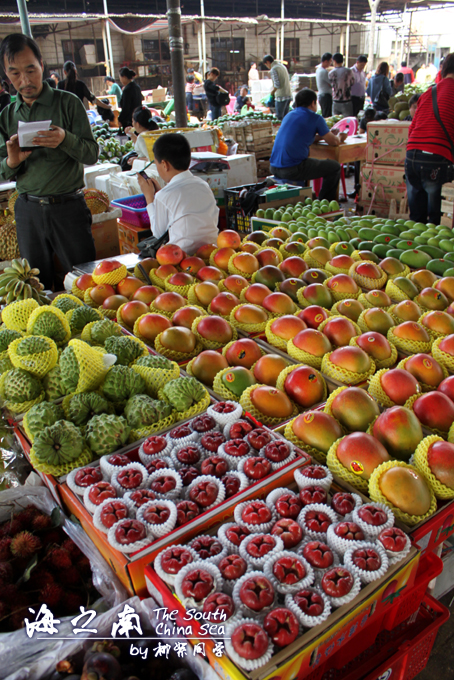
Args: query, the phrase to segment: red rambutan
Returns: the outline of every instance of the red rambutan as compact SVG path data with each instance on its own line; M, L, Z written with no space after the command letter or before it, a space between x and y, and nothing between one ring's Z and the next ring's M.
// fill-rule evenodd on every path
M22 521L16 517L11 520L12 521L5 522L2 526L0 530L2 536L9 536L13 537L16 534L24 529L24 525Z
M54 583L54 577L51 572L43 568L39 568L32 571L31 576L28 582L29 588L32 590L42 590L46 586L50 584Z
M78 586L81 582L81 576L76 566L71 567L63 570L58 574L58 578L61 584L65 586Z
M43 515L38 515L32 519L31 526L32 530L39 531L44 530L50 528L52 525L52 520L50 516L42 514Z
M11 583L13 579L13 570L12 565L8 562L0 562L0 581L4 584Z
M70 555L73 561L77 561L81 557L83 556L83 552L79 548L71 539L67 538L62 544L61 547L67 551Z
M10 547L12 540L10 537L5 537L0 539L0 559L1 561L5 561L9 559L11 559L12 556Z
M84 555L77 561L76 566L80 574L85 577L90 577L91 575L91 568L89 559Z
M40 539L27 531L22 531L13 538L10 546L12 554L17 557L25 558L30 557L38 551L42 546Z
M60 569L68 569L72 566L72 562L69 553L65 550L59 547L55 547L50 550L46 558L55 568Z
M62 587L55 583L52 583L45 586L42 590L39 595L39 601L46 604L50 608L54 607L59 604L64 594L64 591Z
M65 613L69 615L80 611L80 607L86 604L86 596L79 592L69 591L65 593L63 604Z
M41 539L44 546L56 545L60 545L64 539L65 535L63 531L58 528L48 531L41 536Z
M14 516L14 520L15 519L21 522L24 528L28 528L35 517L41 516L43 513L36 507L32 505L28 505L22 510Z

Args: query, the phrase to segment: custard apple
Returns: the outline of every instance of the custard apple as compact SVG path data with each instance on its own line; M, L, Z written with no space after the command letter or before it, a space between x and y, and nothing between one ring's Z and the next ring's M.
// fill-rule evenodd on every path
M167 358L162 356L152 355L148 354L150 355L139 357L134 363L135 366L143 366L149 368L172 370L173 366L173 362Z
M114 413L114 406L97 392L87 392L74 395L70 400L68 411L68 419L78 426L85 425L93 416L105 413L110 414Z
M67 341L68 337L68 329L64 314L57 308L48 306L39 308L33 312L29 319L27 326L27 330L28 334L46 336L54 340L57 344L61 344Z
M0 331L0 353L6 351L10 343L14 340L18 338L22 337L22 334L17 331L11 330L5 328Z
M65 418L64 412L61 406L47 401L44 401L33 406L24 416L24 421L30 434L34 437L38 434L45 428L52 425L60 420L64 420Z
M43 385L46 395L46 399L50 401L57 399L65 395L66 391L61 380L61 373L60 366L57 364L54 368L49 371L44 377L42 381Z
M198 402L205 396L206 392L205 388L193 377L179 377L167 383L163 388L163 393L174 409L180 412L188 410L193 404Z
M130 398L127 402L124 411L126 417L129 425L134 429L138 429L155 423L163 419L172 413L173 409L171 405L161 401L154 400L148 396L141 393Z
M126 419L121 416L104 414L94 416L88 423L85 429L85 434L86 440L92 452L98 456L102 456L111 453L125 445L129 437L130 429Z
M109 400L115 403L122 402L137 394L146 393L146 384L142 377L127 366L113 366L107 374L102 388L104 396Z
M62 385L66 393L70 393L76 390L79 380L80 369L78 360L74 350L72 347L66 347L61 354L59 362L61 372L60 377Z
M64 420L59 420L52 425L44 428L41 432L37 433L33 442L33 451L39 463L58 466L63 465L79 458L83 451L85 445L84 438L78 428L71 422Z
M116 355L117 357L116 365L128 365L143 354L143 347L133 338L126 336L117 337L115 336L111 336L106 339L104 346L107 352Z
M14 368L14 367L10 360L8 355L7 354L2 358L0 358L0 375Z
M91 337L90 339L92 343L102 346L109 337L122 335L121 327L114 322L108 319L104 319L95 322L91 328L90 333Z
M84 305L67 312L67 316L72 334L75 335L81 332L85 326L87 324L94 321L98 321L103 319L102 314L97 310Z
M37 336L29 336L23 338L17 345L15 350L17 355L22 356L28 356L34 354L41 354L46 352L50 350L50 345L49 338ZM52 341L52 345L55 346L53 342Z
M43 389L41 381L27 371L19 368L15 368L7 372L3 386L5 397L8 401L19 403L36 399L41 393Z
M72 295L65 294L61 294L55 298L50 305L59 309L64 313L72 309L82 306L83 304L79 299Z

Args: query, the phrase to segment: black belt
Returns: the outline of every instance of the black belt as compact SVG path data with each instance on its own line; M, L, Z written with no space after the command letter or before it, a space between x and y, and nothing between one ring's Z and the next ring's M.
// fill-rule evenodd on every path
M74 192L68 194L64 194L55 196L35 196L28 194L21 194L21 197L28 201L40 204L41 205L47 205L62 204L74 200L78 199L84 196L83 188Z

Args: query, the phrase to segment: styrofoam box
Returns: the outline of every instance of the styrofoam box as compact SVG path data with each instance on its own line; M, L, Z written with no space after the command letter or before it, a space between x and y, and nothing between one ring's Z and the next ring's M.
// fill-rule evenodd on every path
M257 168L255 156L254 154L237 154L224 157L229 164L229 169L227 172L227 188L240 186L246 184L255 184L257 181Z
M84 183L86 188L98 188L95 183L96 177L103 175L110 174L111 172L116 173L120 172L121 168L118 164L108 163L103 164L88 166L84 168Z

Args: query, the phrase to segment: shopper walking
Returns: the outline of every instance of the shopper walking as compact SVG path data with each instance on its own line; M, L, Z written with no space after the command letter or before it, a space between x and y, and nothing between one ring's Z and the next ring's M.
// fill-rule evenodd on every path
M15 180L19 196L15 204L15 216L20 254L29 260L31 266L40 269L40 279L47 289L54 284L54 254L58 257L64 274L72 270L74 265L95 260L95 249L91 231L91 214L85 202L83 191L84 181L83 166L96 163L98 156L98 146L93 136L86 112L79 98L70 93L52 88L43 79L43 61L39 47L30 37L17 33L6 36L0 45L0 63L17 92L16 102L6 107L0 114L0 177L7 181ZM17 132L19 122L45 121L51 119L51 126L35 134L32 151L20 150Z
M329 74L329 78L332 88L332 95L333 99L332 114L348 117L353 115L353 106L351 96L351 89L355 81L355 78L352 70L343 66L344 57L339 52L333 55L334 68Z
M407 66L407 62L402 60L401 65L399 71L400 72L404 75L404 84L410 84L414 82L415 78L413 70L409 67Z
M112 95L116 96L117 106L120 106L121 97L122 95L122 91L121 87L117 84L112 76L106 76L104 80L106 87L108 95Z
M271 92L275 100L275 106L276 116L279 120L283 120L288 113L292 97L291 92L289 75L287 69L284 64L278 61L271 55L267 55L262 59L265 66L269 69L273 85Z
M321 109L323 118L329 118L332 114L332 90L331 83L328 77L329 73L327 69L332 65L332 54L327 52L323 54L320 65L316 70L316 80L318 95L318 99Z
M363 55L360 55L351 70L354 76L354 83L351 88L351 97L353 109L353 115L356 117L364 108L366 89L366 76L365 69L367 62L367 57Z
M391 86L388 76L389 72L389 66L387 62L381 62L378 66L375 73L370 80L367 89L367 93L370 97L373 105L376 111L387 113L389 112L389 99L392 93Z
M143 96L140 88L134 80L136 73L127 67L122 67L119 72L120 81L123 86L122 96L120 102L121 110L118 119L123 129L132 125L132 115L135 110L142 105Z
M196 85L195 76L193 75L188 75L186 78L185 94L186 100L186 107L188 112L192 112L194 109L193 93Z
M58 89L73 93L73 94L77 95L83 104L85 98L91 103L96 105L103 109L113 109L110 105L105 103L99 99L91 92L83 81L78 79L77 69L74 63L68 60L64 65L63 70L65 75L65 79L58 82L57 87Z
M410 219L418 222L439 224L441 217L441 189L443 184L454 179L452 172L454 157L454 118L452 114L454 107L454 52L446 56L443 64L441 81L421 95L417 103L417 108L409 131L405 167L408 200L410 211Z
M222 92L227 94L227 91L215 82L220 77L220 71L214 66L209 72L204 83L204 88L208 101L210 110L212 115L210 120L214 121L222 115L222 105L218 101L218 94Z

